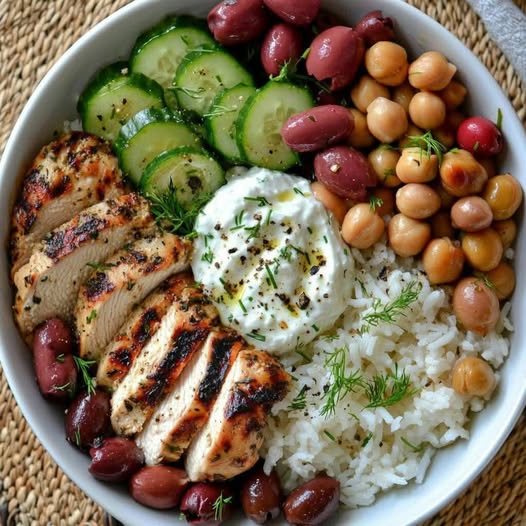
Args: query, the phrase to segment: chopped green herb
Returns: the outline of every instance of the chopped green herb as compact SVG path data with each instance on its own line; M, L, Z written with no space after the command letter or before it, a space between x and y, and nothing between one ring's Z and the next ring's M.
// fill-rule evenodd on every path
M232 503L232 496L228 497L223 497L223 493L222 490L220 495L215 501L212 506L214 513L214 517L215 521L223 521L223 514L225 505Z
M503 116L502 110L499 108L498 108L496 125L499 130L502 130Z
M487 275L481 272L475 272L475 274L474 275L482 281L483 281L486 286L491 289L495 289L495 285L491 282Z
M476 151L478 150L480 146L480 142L478 141L477 140L473 146L473 150Z
M276 283L273 271L271 270L268 264L265 264L265 267L270 283L271 284L273 289L277 289L277 283Z
M405 316L404 310L417 300L422 287L421 282L411 282L403 288L399 296L391 302L384 304L378 299L373 300L373 312L366 314L363 318L363 324L360 330L361 334L368 332L370 328L378 326L381 322L390 323L396 323L398 316Z
M311 327L317 332L319 332L320 329L319 328L316 324L312 324Z
M206 262L210 264L213 262L214 258L214 254L211 248L208 248L206 252L202 254L201 261Z
M331 441L336 442L337 442L336 438L330 432L326 430L324 430L324 433Z
M265 342L266 341L266 337L265 336L254 331L250 333L247 333L246 336L253 339L254 339L261 342Z
M97 312L94 308L86 318L86 323L89 324L97 317Z
M306 393L308 389L306 385L303 385L303 386L299 392L289 405L287 409L294 410L302 410L306 408Z
M407 137L408 141L408 147L416 147L426 152L427 156L429 157L433 154L437 155L438 159L439 165L442 163L443 153L447 151L447 148L441 142L434 138L431 131L429 131L422 135L416 136L411 135Z
M247 310L242 300L240 299L238 302L241 309L244 313L247 313Z
M322 397L326 400L321 410L321 416L329 416L334 414L337 405L349 392L354 392L356 387L361 386L363 379L360 371L358 370L346 375L346 359L347 349L344 347L339 347L325 360L325 366L330 368L330 374L331 380L328 388Z
M375 196L371 196L369 201L371 212L375 212L377 208L381 207L384 203L383 199L380 198Z
M244 217L245 210L241 210L234 218L235 226L230 229L232 231L238 230L239 229L244 228L243 219L243 215Z
M75 443L80 449L81 445L81 440L80 431L78 427L77 427L74 434L75 436Z
M411 379L403 370L400 374L396 364L394 373L380 374L376 375L370 380L366 381L364 385L365 393L370 402L364 407L369 408L388 407L394 405L404 399L412 396L419 391L415 388L411 388Z
M361 447L364 448L369 442L373 436L373 434L371 431L363 440L361 444Z
M222 284L225 291L231 300L233 297L233 296L230 290L229 284L222 278L220 276L219 280L221 284Z
M297 194L302 196L305 197L304 191L303 193L299 188L295 187L293 187L293 191Z
M101 264L90 262L86 264L87 266L94 269L98 271L105 271L113 267L119 266L117 264L113 264L109 263L105 264Z
M425 448L423 444L419 445L421 446L416 446L403 437L400 437L401 441L409 447L415 452L417 453L422 452Z
M270 206L271 204L264 196L260 196L258 197L244 197L244 200L249 201L257 202L259 206L263 207L264 206Z
M266 217L265 224L266 226L270 225L271 216L274 210L270 209L269 210Z
M388 177L393 176L396 174L396 173L394 168L388 168L384 170L383 174L384 182Z
M90 367L97 362L94 360L85 360L77 356L73 357L78 370L81 374L83 381L86 386L89 395L95 393L95 382L90 373Z
M261 220L259 220L252 226L248 227L244 227L244 230L248 232L250 234L249 235L246 241L250 241L251 239L259 237L261 229Z

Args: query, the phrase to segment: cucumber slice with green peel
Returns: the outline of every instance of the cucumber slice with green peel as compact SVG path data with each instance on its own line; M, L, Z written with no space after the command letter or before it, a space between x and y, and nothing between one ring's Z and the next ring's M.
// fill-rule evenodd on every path
M118 155L121 167L134 183L138 185L145 167L156 157L165 151L184 146L189 147L200 148L202 143L198 136L183 122L179 119L169 109L146 109L134 116L123 126L115 143L115 149Z
M215 41L208 31L206 23L202 20L189 16L168 16L149 30L139 36L132 51L130 62L130 71L141 73L158 82L165 90L165 98L171 107L177 104L175 95L166 89L171 87L177 70L183 59L189 52L203 45L211 46L215 45Z
M201 116L209 112L214 100L224 89L233 87L239 84L250 86L254 85L253 79L249 72L229 53L219 48L209 48L192 52L184 58L176 73L174 87L179 104L183 108L194 112Z
M167 151L161 154L148 164L143 173L140 184L142 192L147 195L160 195L170 189L171 185L175 188L177 200L184 206L190 205L191 201L205 194L210 194L214 192L225 183L224 171L220 164L207 152L195 149L182 147Z
M158 83L141 74L128 74L127 63L116 63L101 70L80 96L78 103L78 110L81 116L84 130L111 141L116 139L122 126L134 115L145 108L160 108L164 106L163 89Z
M241 154L236 141L236 122L239 114L247 99L255 93L257 89L252 86L239 85L225 90L217 96L208 114L205 115L205 123L208 142L227 159L232 162L243 162Z
M237 143L243 157L251 164L274 170L285 170L299 163L299 156L283 142L280 131L283 125L291 115L304 111L314 106L314 100L309 90L303 87L285 82L270 81L253 95L248 100L243 107L236 123L237 135Z

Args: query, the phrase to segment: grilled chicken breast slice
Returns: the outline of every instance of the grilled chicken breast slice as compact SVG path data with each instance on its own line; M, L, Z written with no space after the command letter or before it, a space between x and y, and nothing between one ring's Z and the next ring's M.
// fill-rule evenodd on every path
M161 234L150 236L136 240L107 259L100 268L94 271L80 289L75 310L76 325L79 338L79 353L82 358L99 360L104 350L131 312L134 305L138 304L166 278L188 268L192 247L191 242L170 233L166 232Z
M136 357L148 343L159 328L162 320L168 309L174 302L180 291L180 279L176 276L172 276L165 281L140 304L135 307L127 321L123 325L107 347L99 363L97 373L97 384L113 390L116 386L126 375L134 362Z
M120 435L132 435L141 431L145 423L165 396L172 391L175 382L196 351L201 348L210 331L219 324L219 317L216 310L200 289L196 287L193 278L190 274L180 274L176 276L180 281L181 293L162 319L158 330L136 358L128 373L113 392L111 419L114 430Z
M126 194L114 200L106 200L83 211L72 219L51 232L36 247L29 261L15 273L14 282L17 289L14 309L16 321L24 337L29 341L36 326L43 321L52 317L60 317L66 320L70 319L76 302L80 286L93 270L87 263L99 264L126 243L134 240L140 231L149 231L155 228L147 201L137 194Z
M273 404L283 399L286 394L290 379L279 362L264 351L250 350L241 350L224 382L218 397L213 407L208 421L199 432L187 452L185 464L189 478L193 481L229 479L247 470L255 464L259 457L258 453L263 441L263 429L266 424L266 418Z
M21 192L13 210L10 243L10 255L12 266L12 275L28 261L34 247L49 232L69 220L84 209L105 199L116 198L126 192L118 162L107 142L95 136L81 132L73 132L43 147L36 157L22 183Z
M208 418L210 409L217 396L223 381L237 355L245 344L242 338L232 331L220 329L210 333L202 349L194 354L175 383L173 389L157 408L136 440L138 444L144 451L146 463L152 465L164 461L173 462L178 460L187 448L193 438Z

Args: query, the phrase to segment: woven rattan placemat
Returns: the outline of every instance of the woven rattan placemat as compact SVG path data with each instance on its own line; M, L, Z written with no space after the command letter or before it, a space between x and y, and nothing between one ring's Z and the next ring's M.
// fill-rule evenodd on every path
M39 80L70 45L95 24L128 2L124 0L0 0L0 153L19 113ZM28 426L15 402L0 367L0 526L49 524L53 526L66 525L103 525L109 520L101 508L90 500L67 478L41 446ZM492 463L462 496L428 522L425 526L509 526L526 525L526 418L524 414L516 428ZM458 36L484 63L508 94L521 119L526 121L526 91L509 63L488 36L482 22L464 0L408 0L441 23ZM515 0L521 9L526 10L526 0Z

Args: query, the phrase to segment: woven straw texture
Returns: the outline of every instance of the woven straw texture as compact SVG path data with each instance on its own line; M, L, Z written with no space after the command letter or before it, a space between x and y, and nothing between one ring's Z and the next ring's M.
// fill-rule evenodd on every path
M126 4L129 0L0 0L0 107L2 111L0 126L0 154L16 119L36 84L68 47L96 23ZM0 526L27 525L96 525L109 524L111 520L100 507L89 499L67 478L43 449L28 426L14 400L0 368ZM429 526L455 525L462 526L526 526L526 418L524 414L516 428L492 463L462 496L424 525ZM464 0L408 0L438 21L459 37L485 64L508 95L523 122L526 118L526 90L504 56L487 35L484 25ZM526 12L526 0L515 0L518 6Z

